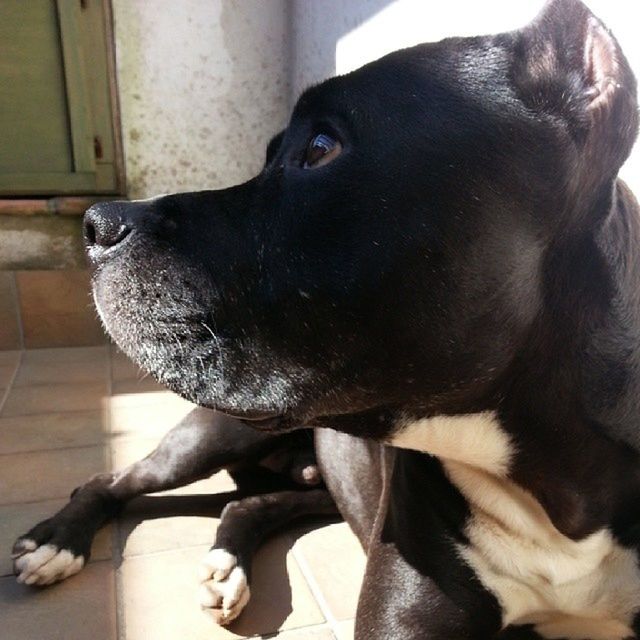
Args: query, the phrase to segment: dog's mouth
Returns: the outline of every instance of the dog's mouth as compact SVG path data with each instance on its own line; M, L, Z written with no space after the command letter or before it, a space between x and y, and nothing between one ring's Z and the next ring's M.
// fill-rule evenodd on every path
M269 423L279 420L283 417L279 414L264 411L254 410L246 410L220 409L221 412L230 417L249 423L258 428L263 424L267 427Z
M262 414L259 412L245 412L223 411L225 415L239 420L251 427L260 431L271 432L280 432L290 430L288 426L288 422L284 416L280 414Z

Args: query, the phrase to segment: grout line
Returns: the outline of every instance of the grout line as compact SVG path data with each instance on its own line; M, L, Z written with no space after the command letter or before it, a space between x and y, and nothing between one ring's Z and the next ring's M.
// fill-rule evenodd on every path
M116 619L117 636L118 640L126 640L126 625L124 588L122 570L125 558L124 559L120 545L120 534L121 522L119 516L113 521L112 534L112 556L111 560L114 566L115 580L115 597Z
M1 416L6 402L9 396L10 391L13 389L13 386L18 374L18 372L22 364L24 355L24 350L20 350L18 358L12 375L7 385L7 387L4 393L0 398L0 416Z
M27 455L38 453L58 452L70 450L101 448L106 448L108 443L106 440L90 444L71 445L52 448L36 449L23 450L4 453L0 453L0 459L6 456ZM15 416L18 418L28 418L32 416ZM118 442L123 442L124 440L118 440ZM10 419L8 417L4 419Z
M333 615L326 599L303 554L297 550L294 543L291 549L292 553L298 564L301 572L307 583L311 592L314 597L332 632L336 639L339 637L339 628L338 621Z
M18 325L19 337L21 349L25 349L24 329L22 319L22 312L21 312L19 292L17 281L17 276L15 271L12 271L11 286L13 296L15 303L15 308L16 320Z
M7 452L0 452L0 459L6 456L33 454L64 451L71 450L97 448L109 448L109 453L112 452L111 446L114 444L131 444L152 443L149 453L156 447L162 436L140 435L133 433L124 432L120 433L116 432L111 433L106 432L101 440L91 443L69 445L67 444L42 448L24 449ZM46 414L33 414L25 416L9 416L0 418L0 422L7 420L30 418ZM65 414L82 412L53 412ZM112 465L112 460L109 456L109 465Z
M201 542L196 544L189 544L184 546L165 548L167 549L158 549L153 551L134 553L127 553L127 555L120 554L123 561L164 555L174 552L191 551L195 549L203 548L203 557L213 544L210 542ZM177 517L193 517L208 518L208 516L169 516L166 518ZM150 519L142 518L145 522ZM164 517L154 518L157 519L164 519ZM209 519L213 520L216 519L212 517Z
M52 496L34 499L22 500L14 502L6 502L0 503L0 508L27 505L64 500L69 501L69 494L64 495Z
M122 570L125 558L121 544L122 537L122 516L124 509L112 520L111 536L112 558L115 576L115 597L116 631L118 640L126 640L126 619L125 610L126 606ZM113 352L112 345L108 342L106 347L107 355L106 362L107 396L110 400L113 395L114 384L113 379ZM112 419L111 402L107 402L103 410L105 435L112 435ZM114 472L114 452L113 448L114 438L106 439L109 472Z
M67 495L65 496L39 499L35 500L30 500L12 503L6 503L0 504L0 509L7 507L12 507L24 505L42 504L50 502L59 502L62 500L68 501L69 496Z

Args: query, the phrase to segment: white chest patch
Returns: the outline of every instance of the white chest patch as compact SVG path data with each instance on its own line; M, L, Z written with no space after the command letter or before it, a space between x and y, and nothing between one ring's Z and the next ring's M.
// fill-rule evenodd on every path
M504 625L532 624L543 638L574 640L622 640L634 635L630 626L640 607L640 572L636 553L617 544L607 529L599 531L579 541L572 540L558 531L539 502L529 493L510 480L508 474L514 451L513 444L492 412L462 416L441 416L401 425L389 441L393 446L421 451L439 457L450 480L467 499L472 514L465 529L470 545L460 545L459 553L472 568L484 586L496 596L502 608Z

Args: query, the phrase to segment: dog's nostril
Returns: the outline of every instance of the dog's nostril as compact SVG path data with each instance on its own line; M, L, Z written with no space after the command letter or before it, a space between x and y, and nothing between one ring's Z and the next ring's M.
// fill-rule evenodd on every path
M131 228L123 224L118 227L115 233L110 236L111 243L112 244L108 246L112 246L120 242L128 235L131 230Z
M124 223L121 219L98 215L97 213L91 211L91 215L86 214L84 224L84 235L86 246L91 247L95 246L105 248L112 247L121 242L132 230L130 226Z
M92 246L96 244L96 233L94 225L90 222L86 222L85 225L84 232L85 240L87 245Z
M131 229L127 225L114 223L113 221L102 221L102 224L96 223L89 223L87 226L91 228L86 230L88 234L87 239L89 243L103 247L110 247L114 246L123 240L129 233Z

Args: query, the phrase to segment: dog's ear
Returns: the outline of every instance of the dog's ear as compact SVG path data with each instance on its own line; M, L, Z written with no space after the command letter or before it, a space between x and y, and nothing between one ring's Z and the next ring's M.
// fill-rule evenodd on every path
M517 44L515 53L514 80L522 98L531 109L562 118L568 125L570 134L578 146L585 171L591 172L591 181L602 183L613 178L631 150L637 132L638 120L635 78L615 38L603 24L580 0L551 0L533 22L517 33Z

